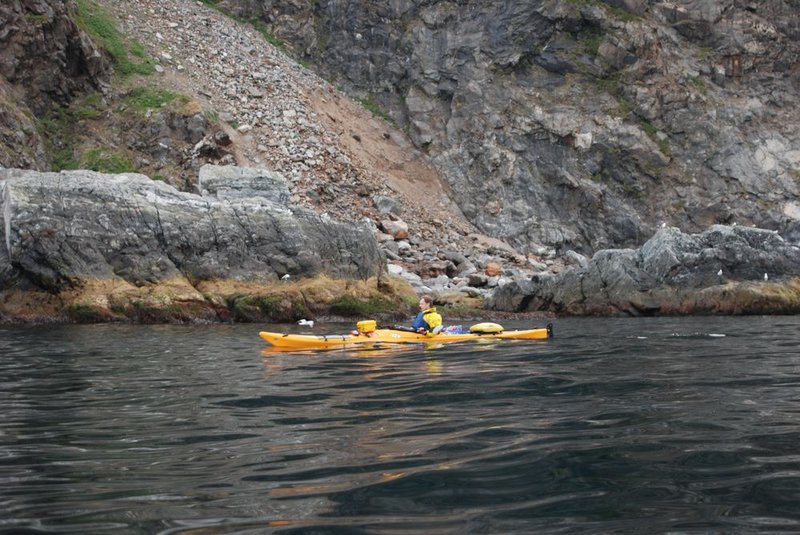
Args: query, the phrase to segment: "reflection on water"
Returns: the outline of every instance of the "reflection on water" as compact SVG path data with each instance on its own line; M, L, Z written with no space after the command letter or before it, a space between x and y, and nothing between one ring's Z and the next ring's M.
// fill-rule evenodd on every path
M86 326L0 327L0 532L73 533L151 533L376 532L419 533L706 532L800 532L800 358L796 342L800 317L768 318L614 319L567 319L557 322L554 340L373 347L286 353L267 349L257 336L258 326ZM348 326L316 325L313 332L343 332Z

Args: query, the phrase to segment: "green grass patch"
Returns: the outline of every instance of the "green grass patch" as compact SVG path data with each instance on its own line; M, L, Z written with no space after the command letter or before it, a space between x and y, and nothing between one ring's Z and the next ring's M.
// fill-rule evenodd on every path
M380 107L375 101L373 95L369 95L365 98L356 97L353 99L357 102L374 116L381 118L388 123L393 125L394 122L387 112Z
M271 296L245 298L244 302L252 306L256 306L261 312L271 317L278 315L281 310L281 304L282 300L281 296L275 295L269 295Z
M130 42L130 50L131 54L141 59L147 60L149 57L143 45L137 41Z
M671 156L672 154L671 145L669 139L665 137L663 139L659 139L658 133L658 129L648 121L642 121L641 126L647 135L659 146L659 150L666 156Z
M618 105L617 110L617 114L622 117L626 117L633 111L633 107L625 98L621 97L617 97L617 101Z
M595 82L598 88L598 89L616 97L618 97L622 94L621 87L622 83L621 79L622 77L620 72L616 72L604 78L597 78Z
M98 172L117 174L136 171L136 169L131 161L125 154L109 149L96 148L86 151L81 158L81 167L87 169Z
M176 92L150 87L136 87L125 97L124 102L133 109L140 112L144 112L150 109L154 109L163 107L175 101L182 103L188 102L189 98Z
M309 317L309 312L301 297L296 296L292 297L277 294L265 296L255 296L249 295L232 297L227 304L232 313L234 321L241 322L261 322L266 321L289 322L298 320L305 317Z
M698 89L698 91L704 95L706 95L708 91L708 87L704 79L698 76L687 76L687 79L692 85Z
M284 43L274 36L268 29L266 24L258 18L253 17L245 18L237 16L230 12L222 8L218 4L218 0L199 0L204 4L219 11L228 17L241 23L249 24L269 43L283 52L286 53L286 49Z
M585 53L591 57L595 57L598 55L599 47L604 37L603 33L596 32L592 32L582 43L582 47Z
M642 121L641 125L646 134L652 139L655 140L658 129L648 121Z
M402 296L401 300L404 305L411 309L417 308L419 300L418 296L415 294L413 295L408 295Z
M286 54L286 49L284 43L269 32L265 23L257 18L252 18L248 19L236 19L242 22L249 23L266 41Z
M100 118L105 110L105 105L100 94L98 93L93 93L84 98L71 108L73 108L74 118L81 120L88 120Z
M212 321L218 319L215 313L206 303L190 302L174 303L167 305L160 305L147 303L141 300L134 300L125 309L125 316L136 322L146 324L171 324L190 323L206 321Z
M74 147L70 146L63 146L51 151L51 164L53 171L70 170L76 170L80 168L80 164L75 157L74 152Z
M203 115L208 122L218 124L220 121L220 116L218 112L214 110L204 110Z
M115 69L120 75L125 76L136 74L148 75L154 72L155 62L147 56L142 45L134 41L128 42L118 31L114 21L108 13L98 5L90 0L76 0L78 7L78 11L75 22L100 46L109 52L112 57ZM134 61L131 56L138 57L142 61Z
M37 24L43 24L49 20L48 16L43 14L39 14L27 13L26 17L30 23Z
M78 304L74 304L66 307L64 311L69 320L74 323L83 324L88 324L106 322L112 317L107 310L101 307L90 305Z
M107 150L96 148L80 155L81 133L89 128L90 121L101 118L109 110L100 93L94 93L76 101L69 107L52 109L38 121L38 130L44 140L50 166L53 171L70 170L85 168L97 171L118 173L136 171L129 158L122 153L111 149Z
M672 154L671 146L670 142L668 138L660 139L658 143L661 152L666 156L671 156Z
M38 121L38 127L40 135L44 139L50 165L53 171L74 170L80 167L79 163L75 157L75 150L72 133L75 122L73 115L66 108L57 108L48 112L43 118Z

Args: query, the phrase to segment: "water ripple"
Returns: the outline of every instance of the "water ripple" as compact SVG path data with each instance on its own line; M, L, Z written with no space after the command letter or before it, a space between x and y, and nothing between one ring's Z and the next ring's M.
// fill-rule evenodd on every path
M266 351L249 326L81 326L0 328L0 533L417 533L800 532L800 393L800 357L795 350L799 318L611 319L560 320L555 340L535 343L493 342L438 347L375 348L294 354Z

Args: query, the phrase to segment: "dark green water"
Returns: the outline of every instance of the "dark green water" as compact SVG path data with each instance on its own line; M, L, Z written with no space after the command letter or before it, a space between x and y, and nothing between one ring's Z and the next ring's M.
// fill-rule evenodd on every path
M544 342L500 342L294 354L264 351L255 326L84 326L0 328L0 533L181 533L197 535L228 533L800 533L800 317L744 318L568 319L555 321L556 339ZM318 325L313 332L343 332L351 325Z

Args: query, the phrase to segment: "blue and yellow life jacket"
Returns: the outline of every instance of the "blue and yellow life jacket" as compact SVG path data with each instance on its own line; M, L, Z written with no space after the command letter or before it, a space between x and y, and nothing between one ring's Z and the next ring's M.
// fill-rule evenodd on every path
M442 316L438 314L435 307L431 307L420 312L416 317L412 325L414 329L424 328L429 336L438 333L437 327L442 326Z

